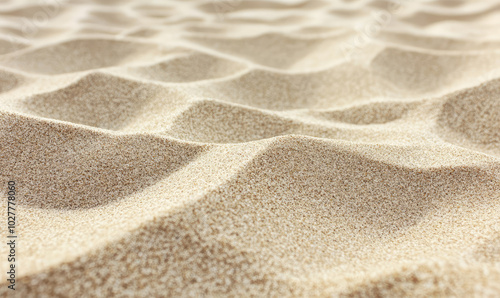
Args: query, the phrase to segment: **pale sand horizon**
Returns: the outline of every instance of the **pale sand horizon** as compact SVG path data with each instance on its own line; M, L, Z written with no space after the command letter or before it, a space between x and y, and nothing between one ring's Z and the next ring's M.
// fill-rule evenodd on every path
M467 297L495 297L500 295L500 58L500 6L494 1L341 1L305 0L241 1L237 0L201 1L62 0L45 2L0 0L0 118L2 210L7 210L8 180L16 183L17 272L15 292L7 288L8 245L0 245L1 297L39 297L294 296L317 297L444 296ZM3 212L0 238L7 240L7 212Z

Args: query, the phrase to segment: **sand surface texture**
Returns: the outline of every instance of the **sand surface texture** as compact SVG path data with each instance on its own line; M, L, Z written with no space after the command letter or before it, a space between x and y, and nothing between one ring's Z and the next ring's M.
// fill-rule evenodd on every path
M500 6L499 1L331 1L323 0L253 1L229 0L207 1L35 1L1 0L0 5L0 122L1 242L7 242L7 181L15 180L17 195L17 278L15 295L6 285L8 245L0 245L1 282L0 296L36 297L285 296L332 297L355 296L429 296L498 297L500 293Z

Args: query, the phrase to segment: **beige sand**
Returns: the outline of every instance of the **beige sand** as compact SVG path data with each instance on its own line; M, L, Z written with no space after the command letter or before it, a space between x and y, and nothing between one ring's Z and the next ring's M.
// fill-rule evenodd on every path
M0 120L1 242L7 242L6 203L7 181L15 179L17 190L18 273L15 293L7 288L6 278L8 246L0 245L1 297L31 297L296 296L319 297L358 296L415 296L500 297L500 38L500 7L497 1L357 1L295 0L250 1L232 0L204 1L58 0L34 5L34 1L2 0L0 6Z

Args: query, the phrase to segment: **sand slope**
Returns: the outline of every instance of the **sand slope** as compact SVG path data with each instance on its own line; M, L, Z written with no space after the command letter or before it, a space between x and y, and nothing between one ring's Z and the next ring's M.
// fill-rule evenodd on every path
M40 4L9 0L0 2L0 175L4 196L9 179L17 181L18 285L14 294L2 278L0 296L37 297L290 296L324 297L437 296L500 296L500 38L500 7L496 1L404 1L399 5L377 0L343 1L302 0L242 1L195 1L67 0ZM0 246L0 268L7 270L7 245ZM0 236L5 240L7 231L2 227ZM46 23L37 19L43 13Z

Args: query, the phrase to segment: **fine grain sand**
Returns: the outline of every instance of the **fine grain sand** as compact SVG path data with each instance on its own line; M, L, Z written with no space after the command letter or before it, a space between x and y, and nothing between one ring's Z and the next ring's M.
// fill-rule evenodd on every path
M18 247L16 292L8 290L6 278L8 245L0 245L0 297L33 297L288 296L327 297L431 296L500 297L500 37L500 6L498 1L400 1L254 0L180 1L82 0L37 1L0 0L0 122L1 242L7 242L7 180L16 181Z

